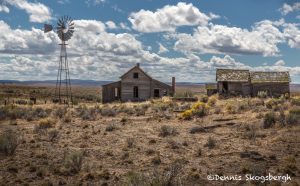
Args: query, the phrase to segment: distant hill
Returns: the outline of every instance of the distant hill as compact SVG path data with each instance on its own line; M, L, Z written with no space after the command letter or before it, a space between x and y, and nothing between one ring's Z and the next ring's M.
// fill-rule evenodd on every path
M0 84L11 84L28 85L54 85L56 84L56 80L52 80L36 81L27 81L9 80L0 80ZM72 79L71 82L72 85L77 86L101 86L108 83L113 82L111 81L104 81L86 80Z

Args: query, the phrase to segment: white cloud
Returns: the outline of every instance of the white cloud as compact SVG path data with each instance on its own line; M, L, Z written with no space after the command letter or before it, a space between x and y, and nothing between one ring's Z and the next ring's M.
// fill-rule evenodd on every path
M290 4L284 3L283 6L278 10L280 11L282 15L286 15L292 12L300 10L300 2L297 2L292 5L288 5Z
M51 20L52 19L50 10L48 7L41 3L36 2L34 3L29 2L26 0L5 0L6 3L16 7L20 9L25 10L29 15L30 22L32 22L43 23Z
M283 60L277 60L279 61L275 62L274 66L284 66L285 65L285 61Z
M165 53L169 51L169 50L160 43L158 43L159 45L159 49L158 54Z
M108 21L105 23L109 29L116 29L117 28L116 24L112 21Z
M104 25L101 21L93 20L74 20L75 25L76 29L76 30L75 34L77 31L92 32L97 33L104 32L105 30L105 23Z
M70 0L58 0L57 2L60 4L66 4L70 3Z
M212 18L216 18L216 15L212 14L211 13L211 17L199 11L199 9L191 4L188 4L181 2L175 6L167 5L160 9L158 9L154 12L147 10L143 10L143 9L138 12L131 13L129 20L132 24L132 28L140 32L159 32L170 31L172 32L176 30L176 27L181 26L207 25Z
M89 6L96 6L102 4L106 2L105 0L86 0L85 3Z
M222 25L217 25L211 24L208 26L200 26L196 29L192 35L183 33L179 34L173 34L173 37L177 40L175 44L175 50L181 51L186 53L189 52L210 53L215 54L221 53L228 54L239 54L256 55L271 56L275 56L279 54L279 50L277 44L284 42L285 40L283 33L270 21L263 21L257 23L253 26L251 30L234 27L230 27Z
M10 13L8 12L10 12L9 8L5 5L4 4L0 4L0 12Z
M296 24L285 24L284 27L284 34L287 40L288 44L291 48L300 48L300 30L297 26Z

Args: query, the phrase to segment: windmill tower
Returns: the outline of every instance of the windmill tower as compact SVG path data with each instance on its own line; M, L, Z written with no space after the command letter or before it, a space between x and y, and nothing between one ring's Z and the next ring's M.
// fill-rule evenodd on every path
M61 48L60 53L59 62L55 92L53 100L54 103L60 103L68 104L73 102L72 96L71 85L69 70L68 57L66 48L67 44L66 41L68 41L72 36L74 32L74 24L73 20L69 17L67 16L63 16L58 20L56 30L57 34L61 41L60 48ZM49 32L53 29L52 25L45 24L44 27L44 31L45 33Z

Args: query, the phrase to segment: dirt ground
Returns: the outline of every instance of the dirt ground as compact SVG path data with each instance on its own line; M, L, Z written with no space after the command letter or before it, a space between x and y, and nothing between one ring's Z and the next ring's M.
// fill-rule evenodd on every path
M268 99L248 98L241 98L221 99L217 98L217 102L209 105L208 113L200 117L182 118L182 112L193 107L193 103L157 100L140 103L117 103L105 105L88 103L76 105L71 108L50 104L45 104L30 106L17 106L21 111L12 108L13 112L28 112L27 108L44 110L46 114L42 116L34 115L30 118L19 113L11 117L5 117L0 122L0 134L6 133L9 128L17 135L18 144L13 155L0 155L0 185L266 185L300 185L300 128L299 121L294 124L281 124L279 107L285 108L283 112L287 114L294 105L287 100L270 108L266 106ZM246 174L262 176L270 174L275 176L286 175L291 176L292 180L285 183L278 181L268 181L264 183L244 180ZM230 176L241 176L243 180L229 181L211 181L207 179L207 175ZM270 127L263 128L267 112L273 112L276 117L275 124Z

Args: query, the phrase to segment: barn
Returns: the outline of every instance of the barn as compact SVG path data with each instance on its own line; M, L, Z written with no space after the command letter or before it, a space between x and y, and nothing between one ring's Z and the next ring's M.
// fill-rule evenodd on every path
M253 96L257 96L259 92L266 92L268 96L277 97L287 93L289 94L290 92L290 85L289 87L290 81L290 77L289 72L250 72L250 76L252 87L252 94Z
M285 72L273 71L267 72L263 71L263 72L256 71L250 72L249 70L231 69L217 69L216 73L217 89L219 94L229 95L252 96L257 96L259 92L266 92L268 96L272 96L277 97L284 94L290 94L290 81L291 83L289 72Z
M159 98L163 96L172 96L175 91L175 79L176 78L172 77L172 86L169 85L154 79L141 69L139 64L138 64L132 68L120 77L120 81L110 83L102 86L102 102L107 103L115 101L119 101L123 102L130 101L144 101L150 98Z
M216 74L217 87L218 91L219 94L234 95L250 96L251 94L251 87L249 74L249 70L245 70L225 69L217 69Z

